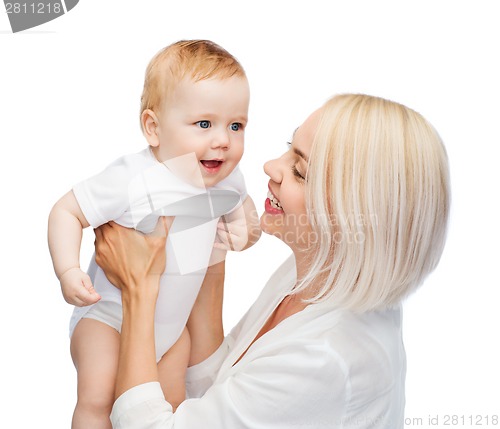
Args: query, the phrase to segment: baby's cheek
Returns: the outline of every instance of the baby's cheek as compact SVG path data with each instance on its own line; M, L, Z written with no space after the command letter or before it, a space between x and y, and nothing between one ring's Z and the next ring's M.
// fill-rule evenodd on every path
M242 143L239 149L238 147L238 149L235 154L235 158L236 164L240 161L242 157L244 152L244 147Z

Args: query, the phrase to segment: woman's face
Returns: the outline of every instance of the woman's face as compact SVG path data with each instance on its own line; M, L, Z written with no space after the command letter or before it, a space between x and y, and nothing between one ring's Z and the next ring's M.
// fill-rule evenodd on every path
M288 151L278 158L267 162L264 166L264 171L270 178L268 186L269 192L265 204L265 211L260 220L262 230L266 233L274 235L281 239L293 250L302 250L308 248L313 238L312 231L306 209L305 195L307 183L306 178L309 157L320 114L320 109L311 114L306 120L295 132Z

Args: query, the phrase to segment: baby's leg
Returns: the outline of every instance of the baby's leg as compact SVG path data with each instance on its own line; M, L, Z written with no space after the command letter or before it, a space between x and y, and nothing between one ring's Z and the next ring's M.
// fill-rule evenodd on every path
M72 429L111 429L111 423L109 418L114 398L114 392L119 350L119 333L113 328L97 320L83 318L77 325L71 338L71 353L78 375L78 400L73 417Z
M175 344L166 352L158 363L158 368L159 378L164 395L166 399L172 406L175 411L178 406L185 398L185 377L190 355L190 339L188 330L185 327L183 332Z

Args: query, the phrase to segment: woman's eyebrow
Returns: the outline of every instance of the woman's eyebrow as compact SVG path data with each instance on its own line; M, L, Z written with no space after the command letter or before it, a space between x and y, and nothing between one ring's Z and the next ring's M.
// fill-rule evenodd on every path
M296 148L293 148L294 153L296 154L300 157L307 163L309 162L307 156L300 150Z
M293 152L300 157L307 163L309 162L308 159L308 158L301 150L296 148L297 147L293 147L292 143L289 144L292 145ZM298 126L293 132L291 141L293 142L293 140L297 131L299 128Z

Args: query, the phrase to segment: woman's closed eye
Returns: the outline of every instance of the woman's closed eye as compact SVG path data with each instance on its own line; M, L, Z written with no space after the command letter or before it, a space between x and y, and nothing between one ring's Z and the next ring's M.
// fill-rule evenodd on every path
M297 168L296 164L295 164L293 165L292 166L292 172L295 177L300 180L303 181L305 180L305 176L303 176ZM292 142L288 141L286 143L289 150L292 150Z
M296 167L296 165L293 165L292 168L292 172L295 177L302 181L305 180L305 177L300 173Z

